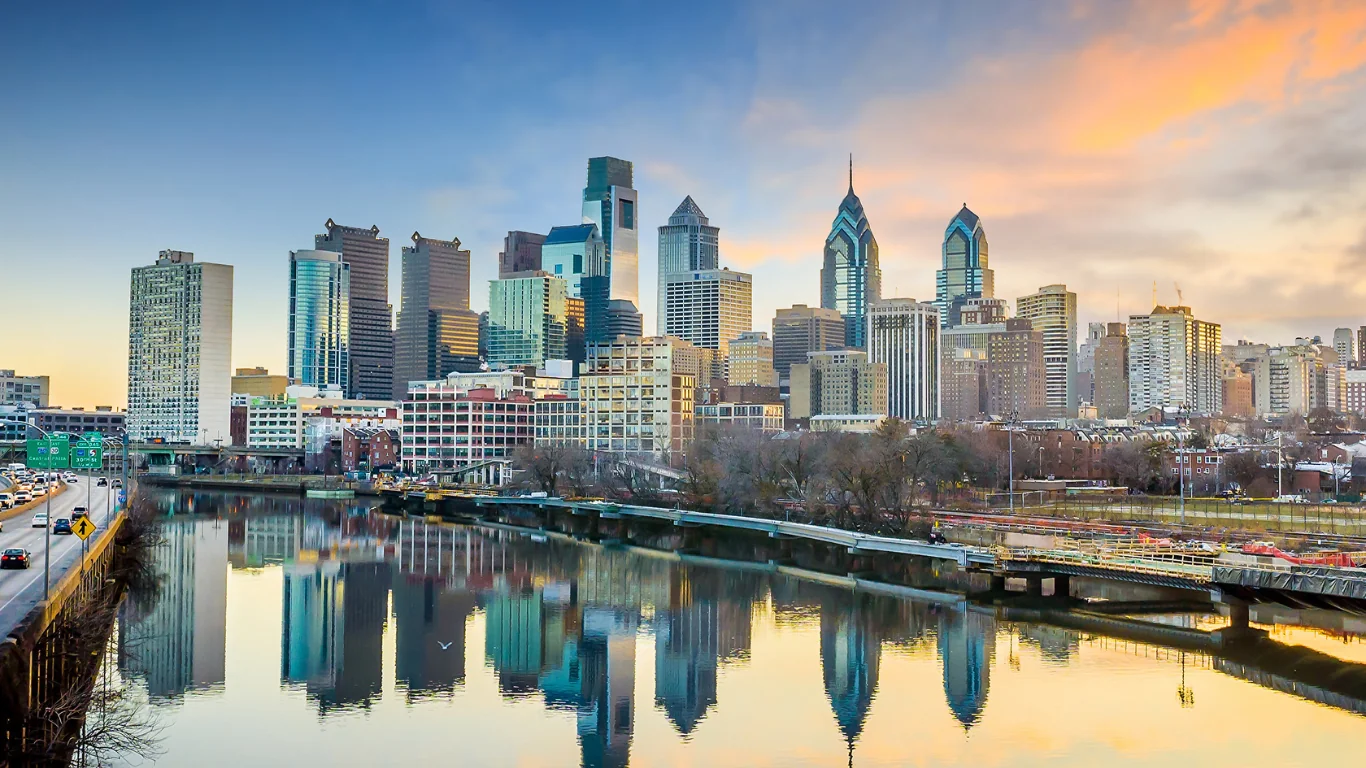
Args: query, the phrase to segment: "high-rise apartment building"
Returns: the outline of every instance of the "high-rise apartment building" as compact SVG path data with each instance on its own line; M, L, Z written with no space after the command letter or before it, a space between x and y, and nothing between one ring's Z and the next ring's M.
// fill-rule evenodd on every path
M611 276L605 244L595 223L553 227L541 248L541 270L566 280L568 295L572 297L585 298L581 282L584 277Z
M1281 416L1289 414L1307 415L1322 401L1327 399L1325 375L1327 367L1320 356L1317 345L1272 346L1263 354L1251 359L1252 388L1256 413L1263 416ZM1331 389L1334 396L1343 389L1334 381ZM1339 376L1335 365L1334 380Z
M697 346L716 350L723 361L728 355L729 343L742 333L752 329L752 275L727 269L709 269L668 275L666 287L666 318L665 335L684 339Z
M867 353L859 350L837 350L810 353L807 362L793 365L790 372L791 388L789 412L791 418L800 419L823 415L885 415L888 399L888 373L887 364L870 362Z
M774 366L774 344L764 331L745 331L729 343L727 383L732 386L747 386L778 387L778 375Z
M17 406L23 404L30 404L40 408L49 406L49 376L20 376L12 369L0 370L0 406Z
M987 411L988 402L987 367L987 353L985 349L944 347L941 351L940 386L941 418L950 422L965 422L979 420Z
M155 264L132 269L130 300L127 428L131 440L140 441L158 438L207 446L219 440L225 445L231 441L230 402L233 269L230 265L195 262L192 252L162 250Z
M542 270L541 257L543 244L547 235L521 231L509 231L504 240L504 248L499 254L499 277L501 278L513 273Z
M1031 321L1019 318L1005 319L1004 330L990 332L987 342L987 413L1004 418L1040 419L1047 416L1043 338L1041 332L1033 328Z
M802 303L789 308L779 308L771 325L774 348L774 366L782 380L788 378L792 364L806 363L808 353L842 349L845 345L845 320L837 310L823 307L808 307Z
M1130 385L1129 402L1130 412L1155 407L1180 410L1195 414L1218 414L1221 409L1221 328L1219 324L1196 319L1188 306L1156 306L1149 315L1131 315L1128 327Z
M1222 395L1221 415L1230 418L1253 418L1256 414L1255 398L1253 392L1253 376L1239 370L1228 373L1223 376L1221 381Z
M349 375L350 266L343 261L340 253L320 250L290 251L290 284L287 351L288 355L287 375L289 379L308 386L348 388Z
M478 370L478 316L469 310L471 253L462 249L458 238L449 241L425 238L415 231L412 237L413 246L402 248L402 302L395 336L394 397L400 400L406 392L408 382L433 380L456 370Z
M1076 294L1067 290L1066 285L1057 284L1041 287L1037 293L1017 298L1016 317L1030 320L1034 329L1042 332L1044 344L1045 387L1048 415L1055 418L1076 417L1078 402L1076 392L1077 307Z
M1351 367L1357 362L1356 347L1352 328L1343 327L1335 329L1333 339L1333 347L1337 354L1337 362L1345 368Z
M878 246L860 200L853 190L851 159L848 191L841 203L824 247L824 257L821 275L822 307L838 311L846 321L844 347L861 350L865 345L867 305L881 298L881 273L878 256Z
M871 363L882 363L887 366L888 388L888 404L883 414L905 420L934 421L940 417L939 367L940 361L938 309L933 305L905 298L893 298L870 303L868 309L867 352Z
M315 249L340 253L350 272L350 315L348 319L349 352L348 397L389 397L393 392L394 338L391 306L388 299L389 240L380 237L377 225L367 229L339 225L329 218L325 225L326 233L315 236Z
M1092 322L1088 324L1087 338L1078 346L1076 388L1078 403L1095 403L1094 372L1095 353L1100 341L1106 334L1106 324L1098 322Z
M1126 417L1129 412L1129 343L1126 326L1121 322L1115 322L1103 327L1104 335L1098 339L1093 354L1094 390L1094 403L1099 417L1117 419Z
M968 298L990 298L994 296L994 272L989 267L988 244L984 229L978 216L964 205L946 228L942 249L942 268L936 272L936 305L940 310L942 325L950 326L959 324L962 307Z
M623 337L590 346L579 385L580 411L589 451L632 454L655 461L680 462L693 434L695 377L677 370L674 352L678 341L662 337Z
M488 362L492 366L542 365L549 359L567 359L567 282L544 271L511 274L506 278L490 281Z
M583 192L583 223L595 223L605 246L610 268L610 298L629 301L638 308L638 236L637 193L633 186L633 166L631 162L611 157L599 157L588 160L587 184Z
M659 227L657 332L664 335L667 325L667 298L666 287L671 276L675 274L717 269L719 265L719 228L710 226L709 220L691 197L687 196L674 211L666 225Z

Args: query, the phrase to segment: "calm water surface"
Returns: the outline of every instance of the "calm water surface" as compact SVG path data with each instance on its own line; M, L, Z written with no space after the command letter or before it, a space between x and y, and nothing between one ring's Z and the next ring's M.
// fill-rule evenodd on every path
M118 672L134 683L163 727L158 766L335 765L620 766L921 766L1331 765L1356 752L1366 733L1366 703L1293 688L1286 680L1201 654L1039 625L1000 621L980 609L874 595L746 568L683 564L676 559L491 529L400 521L355 505L274 497L167 493L157 498L171 516L157 559L165 577L158 593L132 594L120 617ZM1351 618L1331 617L1335 630L1271 626L1276 640L1329 653L1353 673L1366 658ZM1217 627L1218 617L1168 617L1166 622Z

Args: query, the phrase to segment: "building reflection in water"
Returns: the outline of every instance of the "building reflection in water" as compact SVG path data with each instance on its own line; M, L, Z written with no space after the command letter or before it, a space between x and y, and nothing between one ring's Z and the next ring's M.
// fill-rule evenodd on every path
M957 720L967 729L978 722L986 705L990 679L990 669L995 653L996 618L962 606L942 610L939 616L938 635L938 651L943 671L943 686L948 705Z

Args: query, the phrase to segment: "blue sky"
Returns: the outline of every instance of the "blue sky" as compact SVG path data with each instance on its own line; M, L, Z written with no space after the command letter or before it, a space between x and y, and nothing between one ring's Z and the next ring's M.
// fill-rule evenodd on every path
M287 252L308 246L325 221L380 228L392 243L391 291L397 311L399 249L415 229L430 237L457 237L473 251L475 306L482 309L504 232L576 223L587 157L608 154L634 160L640 193L642 306L652 327L656 228L688 193L722 229L722 264L755 273L755 328L767 329L776 306L817 302L821 244L844 191L847 152L855 155L856 184L881 245L885 295L931 297L943 227L965 200L985 221L1000 295L1009 299L1059 281L1078 291L1083 323L1150 309L1154 281L1161 301L1174 304L1176 283L1200 317L1224 323L1225 337L1275 342L1366 322L1356 270L1366 258L1366 99L1366 18L1360 3L1202 0L1155 4L1077 1L1009 2L834 3L293 3L161 4L29 3L0 11L0 81L6 105L0 125L0 274L7 287L11 334L53 333L57 345L12 345L0 366L53 374L54 400L68 404L124 403L128 273L168 247L236 266L234 363L284 369ZM65 309L54 323L35 322L56 302Z

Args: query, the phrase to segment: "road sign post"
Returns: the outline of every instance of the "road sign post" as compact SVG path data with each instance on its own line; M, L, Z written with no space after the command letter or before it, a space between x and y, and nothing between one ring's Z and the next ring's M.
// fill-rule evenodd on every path
M26 447L28 462L32 467L50 470L70 467L70 440L64 436L59 436L26 440ZM47 494L46 510L47 522L44 537L44 601L49 600L50 588L50 549L51 527L51 499L54 491L49 490Z

